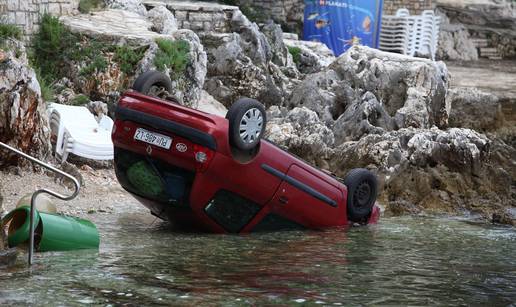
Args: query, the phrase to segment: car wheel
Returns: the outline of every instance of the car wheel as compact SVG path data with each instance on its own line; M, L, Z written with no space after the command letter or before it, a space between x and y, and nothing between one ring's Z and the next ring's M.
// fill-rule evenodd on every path
M256 100L248 98L241 98L232 105L228 111L226 117L229 121L229 137L231 145L238 149L247 151L256 147L259 143L265 130L266 122L266 114L264 106Z
M173 90L173 86L170 78L165 74L158 71L152 70L146 72L142 74L137 78L133 84L132 89L136 91L145 95L161 98L166 98Z
M373 173L365 169L358 168L360 169L354 169L349 172L344 180L344 184L346 185L348 190L347 201L347 206L348 220L355 222L364 222L370 216L373 207L376 200L378 189L376 177Z

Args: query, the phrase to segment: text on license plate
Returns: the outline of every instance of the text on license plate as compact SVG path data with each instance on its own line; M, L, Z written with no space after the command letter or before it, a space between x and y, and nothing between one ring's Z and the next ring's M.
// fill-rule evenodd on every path
M172 142L172 138L164 135L152 132L149 131L142 128L138 128L135 133L134 138L136 140L142 141L159 147L167 149L170 149Z

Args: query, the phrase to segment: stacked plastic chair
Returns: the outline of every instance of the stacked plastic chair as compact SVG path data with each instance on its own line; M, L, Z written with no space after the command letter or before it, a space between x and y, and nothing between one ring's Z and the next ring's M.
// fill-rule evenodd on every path
M399 9L395 15L384 15L382 18L382 28L380 36L380 49L389 52L395 52L412 56L427 56L434 59L437 47L440 21L440 17L435 15L433 11L429 10L423 11L422 15L410 15L408 9Z

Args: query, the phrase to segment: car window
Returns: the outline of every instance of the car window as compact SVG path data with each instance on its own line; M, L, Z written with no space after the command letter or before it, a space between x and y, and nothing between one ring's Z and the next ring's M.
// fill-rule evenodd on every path
M229 232L234 233L238 233L246 226L261 209L259 205L249 200L229 191L223 190L219 190L205 208L205 211L208 216Z

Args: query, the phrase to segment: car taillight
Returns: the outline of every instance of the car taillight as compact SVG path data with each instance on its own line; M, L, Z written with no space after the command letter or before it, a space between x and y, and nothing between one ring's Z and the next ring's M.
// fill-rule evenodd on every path
M196 162L196 170L200 172L202 172L206 171L210 163L213 158L215 153L211 150L207 148L203 147L199 145L194 145L194 155Z

